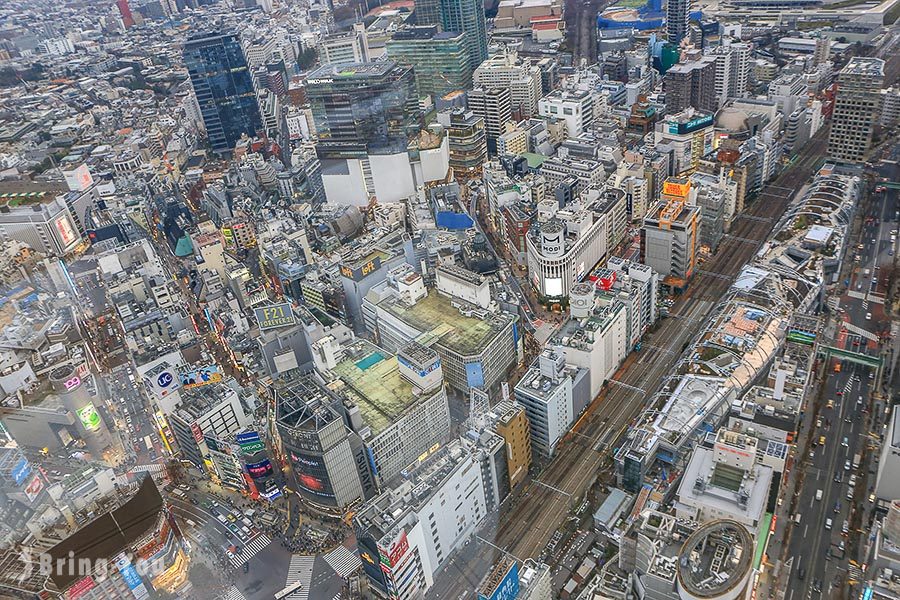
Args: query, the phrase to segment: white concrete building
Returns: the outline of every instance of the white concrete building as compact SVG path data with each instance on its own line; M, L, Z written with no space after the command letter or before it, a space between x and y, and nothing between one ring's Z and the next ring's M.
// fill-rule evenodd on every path
M460 441L454 441L434 455L425 459L419 467L409 472L399 486L372 499L361 506L355 516L354 521L363 568L371 586L383 595L400 600L420 599L434 584L435 576L445 565L450 555L469 540L487 513L486 490L490 483L484 479L484 472L475 454Z
M486 277L458 266L446 264L438 266L435 271L436 279L436 290L448 296L461 299L481 308L489 308L491 303L490 284Z
M510 104L513 111L521 111L522 116L528 118L536 115L538 111L538 102L542 93L541 73L539 68L531 64L531 59L525 57L520 58L516 52L505 51L488 58L477 67L473 74L473 88L481 88L485 89L504 88L510 91Z
M725 429L719 429L713 449L696 447L688 464L678 490L676 509L677 516L703 523L720 519L730 519L741 523L751 530L756 530L765 512L773 471L771 467L757 462L757 438Z
M582 209L577 204L574 209L558 210L554 217L537 227L532 226L527 239L527 259L530 280L536 291L543 296L556 298L568 296L572 286L583 278L596 264L605 259L609 251L623 239L627 222L626 199L622 190L608 189L593 200L585 203L587 208Z
M592 94L586 90L572 91L554 90L539 100L538 105L539 116L562 119L566 124L568 138L577 137L586 132L594 122L594 100Z
M539 356L535 362L515 386L514 393L516 401L524 407L530 425L532 449L534 453L547 457L552 457L559 442L570 426L574 418L572 379L566 373L566 360L563 354L547 348Z
M351 31L344 34L332 36L322 41L319 45L319 64L354 63L367 62L371 60L364 23L355 23Z
M586 369L590 377L590 397L594 398L599 392L604 384L616 371L629 352L632 346L629 337L628 311L625 304L614 299L601 303L595 293L594 285L584 282L574 287L570 296L570 317L557 331L547 343L564 356L566 364Z

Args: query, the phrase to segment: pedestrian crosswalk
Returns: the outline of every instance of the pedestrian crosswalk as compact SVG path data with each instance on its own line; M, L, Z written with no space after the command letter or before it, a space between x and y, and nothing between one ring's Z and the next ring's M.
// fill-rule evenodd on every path
M297 592L293 593L288 597L292 600L309 600L309 590L312 579L315 556L301 555L292 555L285 586L286 587L298 582L301 582L301 587Z
M143 472L148 472L152 474L157 474L165 472L166 468L165 465L157 463L153 463L149 464L145 464L139 465L134 466L131 470L132 473Z
M272 540L266 534L262 534L252 539L243 546L241 552L237 554L233 554L229 557L232 565L236 568L243 566L247 562L254 556L270 544Z
M246 600L246 598L235 586L231 586L225 593L224 600Z
M357 570L362 566L360 558L356 553L341 545L325 555L324 558L328 565L332 567L340 578L346 578Z

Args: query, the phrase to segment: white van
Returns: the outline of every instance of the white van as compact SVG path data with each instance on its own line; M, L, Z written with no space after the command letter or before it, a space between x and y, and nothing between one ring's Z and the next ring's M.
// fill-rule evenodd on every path
M799 524L801 521L801 513L797 513L793 519L795 524Z
M827 518L825 522L825 526L824 526L826 530L831 530L832 528L832 520L831 518Z
M823 491L820 489L819 488L816 492L815 499L817 501L821 501L823 496Z

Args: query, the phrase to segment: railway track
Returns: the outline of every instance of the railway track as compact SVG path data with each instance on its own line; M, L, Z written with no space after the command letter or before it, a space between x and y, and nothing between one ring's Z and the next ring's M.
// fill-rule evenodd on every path
M745 214L734 221L730 235L692 281L690 290L675 303L671 318L664 320L647 341L646 348L638 355L632 354L614 378L615 383L605 386L588 410L558 447L556 457L523 491L521 495L506 505L495 538L496 544L520 559L537 556L553 534L562 526L570 509L580 502L602 468L610 466L613 447L669 375L685 344L690 341L702 325L708 313L722 297L741 268L751 259L786 209L792 198L810 178L823 155L827 132L823 131L806 146L799 160L767 187Z

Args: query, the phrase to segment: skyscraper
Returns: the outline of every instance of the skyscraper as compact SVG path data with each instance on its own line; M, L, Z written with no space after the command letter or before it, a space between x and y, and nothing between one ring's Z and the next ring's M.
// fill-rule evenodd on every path
M386 154L406 151L410 135L417 133L421 127L413 70L390 60L366 63L349 63L322 66L307 75L306 91L319 140L317 148L320 158L359 157L368 154Z
M204 122L209 142L214 152L222 153L231 151L242 134L255 135L262 123L251 78L246 59L236 34L218 31L193 34L185 43L183 55Z
M416 0L415 4L414 17L416 24L420 26L437 25L442 26L442 17L441 0Z
M705 56L698 60L675 65L667 71L663 79L663 89L666 95L666 101L667 111L674 113L689 107L708 112L714 112L719 108L716 93L716 56Z
M464 35L457 32L439 32L436 25L402 29L396 32L386 44L387 56L401 64L409 65L413 67L418 92L420 96L430 95L434 98L439 98L450 92L471 88L472 73Z
M667 0L666 16L667 40L674 45L678 45L688 32L690 0Z
M881 104L881 88L884 82L885 61L875 58L853 57L838 75L838 90L834 105L831 128L828 145L828 155L835 159L847 162L862 162L872 140L874 126L878 123Z
M449 32L453 31L463 33L466 37L466 44L470 60L470 64L473 69L488 58L487 43L486 22L484 4L484 0L441 0L441 11L443 30Z

